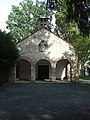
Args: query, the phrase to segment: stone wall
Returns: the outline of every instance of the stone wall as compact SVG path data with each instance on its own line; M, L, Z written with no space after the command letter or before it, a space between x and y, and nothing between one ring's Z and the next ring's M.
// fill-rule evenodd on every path
M63 69L60 68L60 66L58 67L61 71L61 74L63 70L63 75L61 75L61 79L63 79L65 72L65 61L66 59L69 63L69 67L67 63L68 68L67 66L68 73L67 71L69 81L70 79L74 81L78 80L78 75L77 62L77 58L75 54L75 52L73 46L64 40L63 38L59 37L47 29L45 28L43 28L39 30L31 35L27 37L19 43L18 42L17 46L20 50L20 53L21 55L19 59L24 59L29 61L31 65L31 79L34 80L36 79L36 66L38 62L38 61L43 60L44 60L48 61L51 65L52 72L51 73L50 77L52 77L52 79L56 79L56 78L59 73L57 71L56 73L57 66L56 66L58 61L63 60L63 63L62 61L61 65Z

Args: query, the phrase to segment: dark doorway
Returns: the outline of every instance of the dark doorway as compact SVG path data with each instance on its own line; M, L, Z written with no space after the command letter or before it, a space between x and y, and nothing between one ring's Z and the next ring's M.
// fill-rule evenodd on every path
M42 80L50 78L49 77L49 65L39 65L38 68L38 80Z

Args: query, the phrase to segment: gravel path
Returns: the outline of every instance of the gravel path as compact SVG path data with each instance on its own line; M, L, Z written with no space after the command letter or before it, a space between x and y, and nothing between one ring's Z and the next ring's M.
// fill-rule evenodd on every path
M79 83L46 83L48 84L42 83L41 84L37 83L15 83L13 84L11 84L3 88L0 88L0 120L90 120L90 85Z

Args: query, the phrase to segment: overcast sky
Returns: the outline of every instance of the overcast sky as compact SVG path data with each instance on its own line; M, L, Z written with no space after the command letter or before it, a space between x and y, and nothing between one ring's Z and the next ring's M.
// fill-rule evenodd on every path
M19 5L20 2L24 0L0 0L0 28L1 30L5 30L6 26L6 22L5 24L6 20L7 22L8 16L10 13L12 6L13 5ZM32 0L34 1L36 0ZM44 0L40 0L42 1Z

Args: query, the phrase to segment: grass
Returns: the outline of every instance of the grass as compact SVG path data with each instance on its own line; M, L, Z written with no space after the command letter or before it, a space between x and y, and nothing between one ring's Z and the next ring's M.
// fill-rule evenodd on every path
M88 77L79 77L79 79L84 80L90 80L90 76Z

